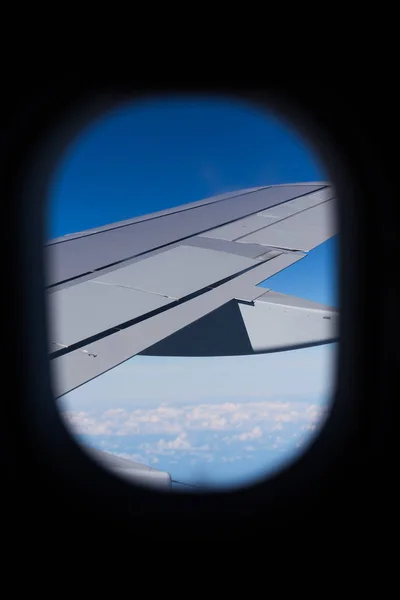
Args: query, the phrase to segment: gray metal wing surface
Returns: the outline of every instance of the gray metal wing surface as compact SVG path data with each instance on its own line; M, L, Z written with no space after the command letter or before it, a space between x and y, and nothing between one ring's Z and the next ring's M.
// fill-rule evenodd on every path
M144 484L151 487L161 489L166 489L171 488L172 484L171 477L169 473L123 458L113 454L95 449L91 447L85 447L85 451L90 457L116 475L128 481Z
M172 356L217 356L272 352L327 343L336 339L338 310L257 286L260 282L306 258L309 251L337 233L334 192L329 183L306 183L254 188L230 193L52 240L46 244L45 255L48 271L47 297L49 312L49 354L57 384L56 395L60 396L111 369L137 354Z

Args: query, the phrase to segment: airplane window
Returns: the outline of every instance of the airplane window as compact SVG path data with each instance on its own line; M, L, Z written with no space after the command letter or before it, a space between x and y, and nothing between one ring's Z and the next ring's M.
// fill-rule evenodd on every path
M49 347L54 393L60 411L74 438L103 466L136 482L165 486L184 491L203 486L219 488L243 486L277 471L301 454L322 428L331 407L338 342L337 233L335 213L335 193L322 164L308 144L288 124L252 105L223 97L164 96L121 106L89 125L68 148L51 181L48 224L47 266L50 336Z

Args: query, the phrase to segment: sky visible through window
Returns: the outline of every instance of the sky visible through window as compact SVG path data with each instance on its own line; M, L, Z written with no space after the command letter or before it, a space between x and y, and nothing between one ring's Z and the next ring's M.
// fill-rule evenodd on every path
M173 479L191 483L205 481L214 485L237 485L274 471L298 454L322 424L330 405L337 344L328 345L267 355L209 358L169 358L138 356L59 399L59 407L78 439L86 444L170 472ZM48 237L52 238L183 204L229 191L265 185L327 180L326 174L308 145L292 130L266 113L249 105L221 98L172 97L142 101L113 111L88 127L68 148L51 184L49 202ZM337 235L309 253L307 257L260 285L337 308L336 267Z

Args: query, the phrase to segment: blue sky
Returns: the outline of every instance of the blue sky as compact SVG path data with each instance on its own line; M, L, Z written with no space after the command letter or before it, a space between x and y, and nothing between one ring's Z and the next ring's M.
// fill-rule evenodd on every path
M220 483L239 483L265 470L274 470L296 453L326 413L331 391L335 345L273 355L203 359L169 359L137 357L61 399L60 405L75 432L90 444L168 470L177 479L192 482L201 477ZM220 193L254 186L328 179L310 149L294 131L254 107L222 99L192 99L170 98L146 101L115 110L87 128L69 147L51 183L49 198L48 237L52 238L201 199ZM269 279L264 285L277 291L307 298L333 306L337 305L335 279L337 239L333 238L314 250L302 261Z

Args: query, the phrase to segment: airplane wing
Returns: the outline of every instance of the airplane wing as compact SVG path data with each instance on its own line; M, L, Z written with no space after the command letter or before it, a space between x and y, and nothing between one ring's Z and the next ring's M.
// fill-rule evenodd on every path
M165 356L218 356L273 352L327 343L336 340L338 311L306 300L277 293L258 284L307 256L308 252L337 233L334 209L334 192L329 183L306 183L254 188L225 194L151 214L51 240L45 246L45 258L48 268L47 296L49 312L49 354L56 383L56 395L61 396L138 354Z
M169 473L132 461L107 452L98 450L92 447L85 446L85 452L97 462L108 468L114 474L126 480L144 484L156 488L167 489L172 487L172 481Z

